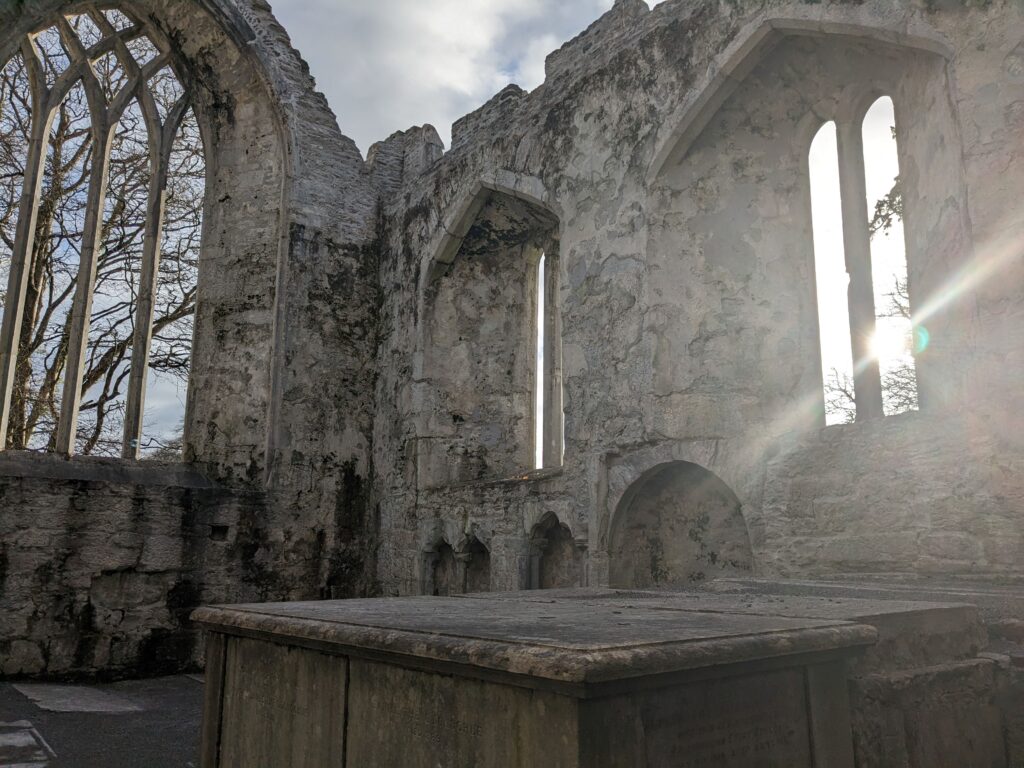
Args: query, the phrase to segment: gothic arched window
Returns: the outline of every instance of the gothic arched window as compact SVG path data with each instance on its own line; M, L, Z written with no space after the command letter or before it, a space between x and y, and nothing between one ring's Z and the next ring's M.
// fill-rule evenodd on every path
M172 453L179 442L190 361L206 169L202 140L189 97L166 40L152 27L126 11L96 6L76 6L74 13L60 14L21 41L20 51L0 69L0 280L2 319L0 330L0 447L133 457L155 452Z
M903 228L903 194L900 186L895 114L892 99L882 96L856 119L839 119L825 123L816 134L809 152L809 163L824 396L827 423L850 422L918 409L915 351L923 345L913 329Z

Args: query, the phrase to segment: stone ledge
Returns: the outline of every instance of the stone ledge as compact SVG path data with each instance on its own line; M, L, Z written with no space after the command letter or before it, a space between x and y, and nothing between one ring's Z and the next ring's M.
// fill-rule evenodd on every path
M66 458L52 454L37 453L26 451L2 451L0 455L0 477L142 485L149 486L171 486L187 488L205 488L212 489L220 487L192 467L182 463L169 464L109 458L77 456Z
M830 656L835 653L849 654L873 643L878 635L872 627L848 622L688 611L660 611L594 602L587 604L562 603L555 612L551 606L529 602L525 599L481 601L452 598L406 598L206 607L193 612L192 620L209 631L311 648L329 653L401 663L465 676L498 675L521 687L563 690L568 686L576 696L607 695L608 691L645 687L655 675L663 685L668 674L697 674L699 670L755 661Z

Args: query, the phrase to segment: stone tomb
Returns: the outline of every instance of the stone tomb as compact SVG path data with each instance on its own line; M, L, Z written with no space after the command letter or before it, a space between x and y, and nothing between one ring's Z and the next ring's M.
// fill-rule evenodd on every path
M875 628L848 621L735 613L727 597L718 611L711 595L696 609L627 603L597 592L544 603L534 591L495 599L407 598L211 607L198 610L193 618L207 630L207 683L202 750L203 767L309 766L530 768L534 767L675 766L686 768L851 768L853 760L845 661L875 641Z

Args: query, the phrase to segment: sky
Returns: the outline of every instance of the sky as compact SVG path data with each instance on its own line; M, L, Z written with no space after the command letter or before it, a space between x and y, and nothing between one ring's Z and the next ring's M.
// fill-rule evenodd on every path
M610 0L367 0L272 0L273 10L308 63L319 89L326 95L344 133L354 139L365 156L369 146L399 130L426 123L432 124L449 147L451 122L480 106L510 82L530 91L543 81L545 56L583 30L613 5Z

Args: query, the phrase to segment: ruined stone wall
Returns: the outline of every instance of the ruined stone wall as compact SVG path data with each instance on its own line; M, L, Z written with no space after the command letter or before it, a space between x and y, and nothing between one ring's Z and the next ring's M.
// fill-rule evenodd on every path
M529 94L512 85L456 124L447 154L429 125L400 133L373 147L365 164L338 125L267 6L258 0L136 0L174 42L196 90L210 169L186 440L187 472L22 456L0 457L0 609L5 674L78 674L170 669L197 657L184 615L199 602L428 592L442 552L445 590L460 579L498 591L568 581L606 583L611 542L644 479L672 464L701 466L728 487L740 504L756 574L904 571L992 573L1017 570L1024 554L1020 377L1024 374L1021 173L1024 10L1015 1L668 0L650 11L641 0L626 0L547 59L547 82ZM808 143L853 78L895 95L907 192L907 228L914 307L929 306L933 347L921 361L922 412L840 427L823 427L806 162ZM552 324L562 342L565 460L532 469L532 257L547 247L558 254L558 310ZM62 2L34 0L0 12L0 53Z
M130 467L112 460L83 460L72 466L59 459L6 455L0 459L0 555L0 609L4 617L0 639L0 674L11 676L47 674L61 676L164 674L196 665L201 641L187 619L192 608L202 602L260 598L263 565L247 528L266 506L261 493L240 494L219 488L194 471L172 467Z
M1021 138L1014 84L1021 71L1022 9L1013 3L755 1L726 3L664 2L653 10L627 0L547 59L547 81L530 95L511 87L455 125L451 150L423 173L408 175L387 213L381 261L384 296L373 450L382 529L381 580L386 593L416 592L424 553L444 530L446 542L469 530L502 530L492 555L493 583L528 586L531 530L548 511L570 527L587 564L582 580L595 585L608 579L609 533L630 486L657 466L682 461L708 468L738 496L759 574L902 571L1003 572L1019 569L1024 542L1020 520L1022 447L1019 410L1021 288L1019 174L1013 174ZM435 343L445 323L423 299L427 285L472 295L450 261L477 218L481 185L491 197L528 201L558 216L566 446L564 466L538 480L528 474L499 483L424 487L420 457L430 423L442 423L463 405L458 397L439 398L444 383L418 366L428 323ZM907 192L906 226L914 311L927 307L934 345L919 360L922 412L846 426L824 427L807 169L809 142L852 86L892 96L897 106L901 161Z
M131 0L130 11L145 16L171 40L203 132L208 176L183 467L171 470L118 462L98 469L86 459L0 454L0 523L7 562L0 578L0 651L5 675L133 674L166 671L196 664L201 652L186 617L200 603L349 595L371 592L374 582L369 453L376 332L378 194L374 177L314 86L307 68L264 2ZM5 60L22 35L70 4L55 0L4 5L0 15L0 54Z

